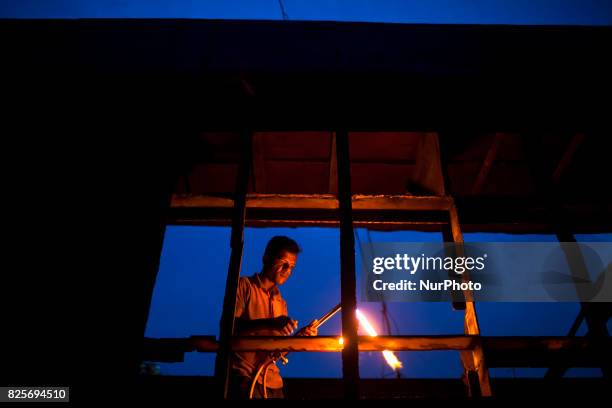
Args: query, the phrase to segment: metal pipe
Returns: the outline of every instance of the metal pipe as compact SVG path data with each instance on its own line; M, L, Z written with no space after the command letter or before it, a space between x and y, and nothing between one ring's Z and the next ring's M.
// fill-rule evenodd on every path
M319 319L318 318L317 323L314 328L317 328L324 324L324 323L332 317L339 311L341 310L341 303L337 305L334 308L329 311Z

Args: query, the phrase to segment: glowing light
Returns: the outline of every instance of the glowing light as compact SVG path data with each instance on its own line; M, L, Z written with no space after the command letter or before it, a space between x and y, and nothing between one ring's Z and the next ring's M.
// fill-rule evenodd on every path
M343 337L340 337L339 340L339 344L342 345L344 344L344 340Z
M356 311L356 315L359 322L360 327L361 327L367 332L369 336L373 337L377 337L377 333L364 314L358 309Z
M370 323L365 315L357 308L356 315L360 326L367 332L369 336L373 337L377 337L377 332ZM384 350L383 355L387 363L392 369L396 370L401 368L402 364L392 351Z
M392 369L397 370L401 368L402 368L402 363L396 356L393 352L388 350L383 350L383 355L387 363Z

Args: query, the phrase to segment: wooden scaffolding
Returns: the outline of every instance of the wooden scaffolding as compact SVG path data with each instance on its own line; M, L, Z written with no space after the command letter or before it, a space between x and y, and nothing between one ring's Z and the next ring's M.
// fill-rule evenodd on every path
M246 21L147 19L3 20L0 24L5 42L2 67L7 84L7 106L24 112L4 115L15 120L28 137L9 137L23 145L23 159L6 175L27 175L17 189L8 189L24 212L10 217L20 223L29 220L41 238L39 266L30 268L48 276L49 261L71 250L54 265L70 282L81 281L85 264L92 282L80 288L78 303L65 300L73 291L60 280L40 291L37 301L59 316L76 307L86 311L94 323L90 338L100 339L95 356L107 363L96 368L101 379L117 379L132 390L140 361L181 361L187 351L217 353L215 394L224 397L230 350L342 351L344 395L349 398L372 395L392 382L359 379L357 353L366 350L458 350L465 372L461 395L500 395L503 387L487 376L489 367L550 366L546 380L556 385L568 366L599 366L609 380L609 304L584 304L566 337L482 337L474 304L457 301L452 306L465 316L465 333L460 336L380 336L374 339L357 336L353 313L356 303L353 228L437 231L449 242L462 243L462 232L555 233L560 241L573 241L577 233L612 232L612 201L606 177L609 173L610 98L601 98L612 93L611 27L415 25L293 21ZM343 315L342 334L349 344L341 350L332 338L232 338L235 289L240 271L244 226L339 226ZM166 225L232 225L231 248L220 338L144 339ZM37 304L35 313L19 319L21 354L7 348L13 359L2 365L25 380L37 373L43 384L80 382L98 399L100 388L82 373L91 370L90 361L82 357L93 350L89 339L77 350L72 339L84 339L81 320L74 322L75 336L59 330L52 318L43 326L28 324L40 312ZM73 223L72 241L57 240L57 221ZM575 337L582 322L586 322L588 336ZM53 332L41 347L42 326ZM74 367L64 362L69 351L75 355ZM146 380L184 381L157 375ZM9 272L31 281L36 275ZM579 277L585 269L577 263L573 270ZM335 391L317 381L324 393ZM41 218L54 221L41 229Z
M504 166L502 154L513 155L508 150L520 139L527 153L533 143L518 135L497 133L474 139L482 151L476 158L482 162L470 174L477 176L464 187L459 186L458 177L465 176L452 146L458 142L442 139L438 133L380 133L358 134L354 138L345 129L334 132L246 132L232 135L207 134L201 137L218 146L240 147L236 158L235 189L233 197L221 194L202 194L194 191L195 167L182 178L172 199L167 219L168 224L187 225L232 225L231 254L226 286L220 337L198 336L182 339L145 339L145 356L151 360L176 361L187 351L216 352L216 376L218 397L227 398L230 353L234 351L277 350L296 352L321 351L342 352L344 397L351 399L368 396L359 390L358 351L396 351L457 350L461 358L467 395L474 397L494 396L488 369L494 367L548 366L547 379L560 378L569 366L599 366L609 378L609 352L611 343L605 326L611 312L608 304L582 304L581 312L566 337L481 337L475 302L455 300L452 308L464 314L464 335L434 336L358 336L355 314L356 304L355 250L353 227L358 226L385 230L408 229L442 232L444 241L458 243L460 252L463 238L459 213L463 209L449 192L453 177L456 190L462 188L473 198L462 201L467 213L472 213L470 229L518 233L544 231L556 233L560 241L574 241L571 231L578 225L574 220L585 216L568 207L559 208L556 202L532 203L526 208L515 207L515 215L508 218L499 202L478 203L477 197L491 181L490 177L504 176L495 165ZM245 225L264 226L340 226L341 289L343 346L339 345L336 337L292 338L283 337L255 338L233 336L235 302L243 248L243 232ZM357 146L349 148L352 139L358 144L379 143L389 151L395 149L391 141L410 140L414 147L414 162L408 178L408 188L419 192L404 194L354 194L350 187L357 185L351 170L351 159L359 155ZM267 193L273 174L266 174L266 159L275 154L274 141L283 144L277 150L289 149L283 152L289 158L310 143L328 143L326 194ZM555 141L552 146L560 158L552 173L537 181L550 188L545 192L553 197L579 145L584 142L585 136L580 134ZM582 319L586 319L589 333L586 337L574 337ZM578 228L583 231L606 230L606 226L585 222ZM584 266L572 264L574 274L584 273Z

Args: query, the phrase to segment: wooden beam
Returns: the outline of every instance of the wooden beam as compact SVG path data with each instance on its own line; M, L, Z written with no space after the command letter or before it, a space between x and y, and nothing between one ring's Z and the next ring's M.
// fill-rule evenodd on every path
M398 211L448 211L455 200L449 197L398 195L363 195L357 194L352 196L352 210ZM336 196L328 194L247 194L246 208L336 210L340 207ZM546 203L536 199L512 198L462 198L456 200L463 214L467 212L470 218L474 218L474 213L486 213L489 218L502 209L509 213L513 210L522 214L530 210L536 217L546 209ZM233 199L219 196L183 195L173 194L170 209L197 208L205 209L210 208L233 208ZM592 201L575 204L559 204L568 212L582 212L587 213L591 211L608 212L612 207L612 203L608 201ZM498 219L510 219L509 214L504 214Z
M353 195L352 200L353 210L386 210L409 211L423 210L436 211L446 211L451 207L453 200L449 197L423 196L399 195Z
M253 190L257 193L266 193L265 161L264 133L253 133L253 150L252 154L253 176Z
M401 351L421 351L444 350L463 350L472 349L476 344L476 339L471 336L463 336L459 335L447 336L440 335L438 336L376 336L378 337L362 336L359 337L359 351L382 351L386 350Z
M484 198L472 198L455 199L462 216L462 230L472 232L503 232L515 234L532 233L554 233L556 227L551 222L547 206L538 199ZM447 208L453 200L447 197L416 197L408 196L406 201L400 196L365 196L353 195L353 225L375 227L387 230L391 228L410 229L416 226L428 228L449 223L448 215L437 210ZM249 211L247 222L249 226L269 227L280 226L322 226L337 227L339 223L337 216L337 199L330 195L251 195L255 201ZM167 210L166 223L173 225L230 225L233 200L228 198L203 196L180 196L174 195L173 206ZM605 200L580 204L560 204L564 211L564 223L576 233L599 233L612 232L612 223L607 221L607 216L612 210L612 204ZM283 208L282 200L286 198L287 208ZM282 201L274 203L277 198Z
M344 392L345 399L356 400L359 395L359 363L356 309L356 285L354 237L352 211L350 161L348 132L344 130L336 133L336 147L338 166L338 194L340 214L340 242L341 280L342 334L345 342L342 351L342 361Z
M280 195L269 194L263 195L249 195L247 198L247 208L276 209L327 209L336 210L339 208L338 199L332 195L312 195L302 194Z
M488 363L492 366L535 366L536 362L546 362L543 366L554 364L564 360L578 362L587 366L600 366L601 351L612 349L612 339L608 338L603 343L589 337L543 336L489 336L454 335L404 336L358 336L358 347L360 352L389 350L398 351L473 350L480 343L488 357L494 359ZM302 352L341 352L343 347L339 343L339 336L292 337L280 336L270 337L232 337L230 348L234 351L277 351ZM144 338L144 359L155 361L174 361L167 357L175 356L182 361L181 353L190 352L218 352L219 345L214 336L194 336L186 338ZM155 359L162 356L161 360Z
M231 238L230 242L231 252L225 289L220 335L219 348L215 364L215 376L219 384L220 397L224 399L228 398L228 390L231 358L230 341L233 333L237 291L241 268L243 249L245 216L246 212L246 194L248 186L251 164L252 142L252 134L245 131L243 135L240 166L236 183L236 192L235 196Z
M409 230L428 232L439 232L446 222L442 221L365 221L359 221L355 220L353 224L355 228L367 228L382 231ZM317 227L338 228L341 223L337 220L297 219L297 220L269 218L271 219L246 220L245 225L247 227L269 228L274 227L280 228ZM209 226L226 226L230 223L229 220L221 218L200 218L196 219L192 218L177 218L168 223L172 225ZM524 233L532 233L532 229L528 229ZM488 227L488 225L482 227Z
M234 204L234 200L230 198L213 196L189 195L182 195L174 194L171 203L171 208L233 208Z
M563 155L553 173L552 178L553 184L558 185L560 184L563 174L568 167L580 145L584 142L585 135L581 133L579 134L575 134L571 139Z
M475 338L471 336L459 335L436 335L434 336L358 336L358 345L359 351L381 351L385 350L402 351L464 350L472 349L475 344ZM303 352L341 352L343 347L339 342L339 336L292 337L282 336L250 336L248 337L233 337L231 341L231 350L236 351L280 351ZM160 339L146 338L145 343L147 356L152 357L156 355L174 355L187 352L215 352L220 348L214 336L193 336L188 338L164 338Z
M452 199L448 197L401 195L352 195L351 200L353 210L386 210L409 211L421 210L440 211L447 211L452 203ZM339 199L333 194L249 194L246 198L246 208L281 209L306 209L339 210ZM233 199L224 197L210 196L176 195L172 197L171 208L233 208Z
M437 133L425 133L421 136L417 151L416 164L412 181L416 190L412 193L423 193L428 195L445 196L445 191L440 154L439 138Z
M502 143L505 136L503 133L496 133L493 137L490 145L477 177L472 187L471 192L474 195L478 195L481 191L486 181L487 177L494 162L496 158L499 148Z
M463 296L462 292L456 291L451 291L452 309L456 311L465 310L465 296ZM450 223L442 226L441 231L442 229L443 242L448 243L452 243L454 242L451 230ZM454 246L445 246L445 256L452 257L456 257L457 255ZM448 277L454 277L454 271L450 270L452 271L448 271Z
M449 210L449 220L451 228L452 235L453 241L457 246L460 246L464 243L461 228L459 222L458 215L456 207L453 204Z
M353 224L355 228L367 228L382 231L391 231L410 230L428 232L440 232L449 223L445 221L420 221L416 219L412 221L366 220L355 220ZM513 223L489 223L485 224L466 224L463 229L467 232L502 232L512 234L518 234L549 233L553 231L550 225L542 223L525 223L521 224ZM318 227L339 228L339 220L325 220L310 218L289 219L272 217L264 219L247 219L244 226L265 228L278 227L287 227L291 228L304 227ZM172 225L203 226L226 226L232 224L229 218L209 216L178 216L167 219L167 224ZM582 225L582 230L588 233L601 232L609 232L609 230L601 229L602 225L594 226Z
M466 352L462 352L460 356L465 370L465 375L464 379L468 387L469 394L473 397L488 396L492 395L488 370L485 360L484 352L481 344L478 341L473 350ZM464 291L465 300L464 331L467 335L479 336L480 332L473 297L471 291ZM464 242L456 208L453 204L449 211L449 217L451 228L452 237L455 245L456 255L460 257L464 256L463 244ZM464 281L469 280L469 275L465 273L461 276Z
M381 351L385 350L404 351L460 350L471 349L475 343L475 338L468 336L379 336L375 337L365 336L358 336L358 348L360 352L369 351ZM319 336L317 337L267 337L263 338L249 337L235 338L232 344L233 350L245 351L274 350L305 352L340 352L344 348L339 342L339 336Z
M478 342L473 351L463 351L459 353L464 370L464 375L463 380L467 387L469 395L475 397L492 395L488 371L484 358L484 352L481 344ZM471 334L480 335L473 302L459 301L453 298L453 308L457 310L465 310L464 319L464 330L466 334ZM463 237L458 218L456 206L453 202L449 209L449 220L450 228L443 228L444 241L452 240L457 245L463 245ZM448 164L450 159L448 146L445 144L439 148L440 154L440 166L442 174L445 191L450 195L450 178L448 170ZM463 251L461 246L455 248L456 253L455 256L461 256ZM471 299L471 294L467 292L467 296L462 300Z

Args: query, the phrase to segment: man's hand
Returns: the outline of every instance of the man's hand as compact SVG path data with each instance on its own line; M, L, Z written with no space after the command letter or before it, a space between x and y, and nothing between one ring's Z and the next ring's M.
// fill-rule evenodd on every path
M298 325L298 321L290 318L287 324L285 325L281 331L283 335L288 336L290 335L297 329Z
M280 335L287 336L291 335L295 329L297 329L298 325L298 321L294 320L287 316L281 316L274 319L276 328L280 334Z
M314 319L309 325L305 327L300 331L299 335L304 336L317 336L318 330L316 326L318 320Z

